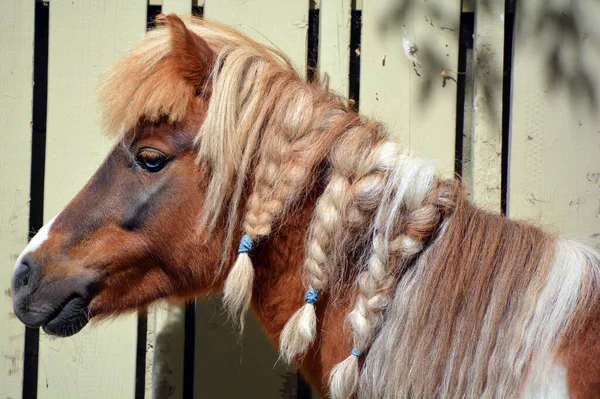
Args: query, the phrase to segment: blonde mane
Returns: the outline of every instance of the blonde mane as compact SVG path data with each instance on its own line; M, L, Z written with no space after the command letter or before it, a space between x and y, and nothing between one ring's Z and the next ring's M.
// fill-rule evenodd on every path
M539 384L547 370L529 365L530 361L552 361L568 324L577 311L577 300L588 294L584 289L591 267L599 260L564 243L557 247L555 238L532 228L509 222L468 206L457 182L436 179L432 167L391 140L381 123L365 120L349 109L346 102L319 83L305 83L285 56L225 26L196 19L187 22L187 28L204 40L217 56L206 84L211 86L207 115L196 137L199 163L208 163L212 171L201 222L212 229L221 217L227 222L227 239L223 254L227 255L245 193L251 187L241 225L250 243L267 238L312 188L319 168L324 169L325 187L316 204L307 235L303 277L308 289L306 303L288 322L281 335L281 356L289 362L301 358L315 339L317 297L341 283L345 271L352 267L358 288L356 303L348 318L353 332L354 351L332 371L330 384L332 398L350 397L358 388L362 397L391 396L513 396L524 386L526 373ZM136 127L140 120L156 121L167 116L170 122L184 121L198 92L179 75L171 59L171 32L163 27L151 32L108 73L99 92L104 129L112 136L121 137ZM244 314L252 293L253 268L243 249L225 284L225 304L232 314ZM346 265L346 252L363 247L362 265ZM555 281L567 273L564 260L576 274L562 290ZM485 251L486 240L500 240L505 255ZM528 296L507 305L512 283ZM460 301L469 289L481 289L473 306ZM444 279L450 274L465 284L457 288ZM460 243L466 234L481 241ZM457 262L453 270L444 265L447 258ZM470 334L468 342L454 331ZM436 323L447 330L430 330ZM360 369L358 357L367 354ZM540 297L541 304L525 302ZM436 369L426 370L431 359ZM552 303L560 303L558 309L550 309Z

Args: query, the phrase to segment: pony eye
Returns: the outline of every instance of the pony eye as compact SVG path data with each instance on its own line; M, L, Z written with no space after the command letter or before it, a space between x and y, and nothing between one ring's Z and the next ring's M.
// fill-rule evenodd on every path
M161 152L157 150L144 148L138 154L136 158L139 165L144 169L152 173L160 171L166 165L167 161L166 155Z

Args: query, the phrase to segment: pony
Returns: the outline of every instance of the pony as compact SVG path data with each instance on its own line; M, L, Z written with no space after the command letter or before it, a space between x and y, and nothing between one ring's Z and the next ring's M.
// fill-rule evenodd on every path
M91 318L100 319L141 308L162 298L187 298L223 290L225 307L242 331L245 311L251 307L270 339L280 348L281 358L297 365L309 383L324 396L333 398L452 397L597 397L600 392L600 254L582 245L556 237L525 222L508 220L470 205L457 179L440 179L429 164L392 139L381 123L361 117L339 96L329 91L325 80L306 82L278 50L263 46L231 28L196 18L186 22L171 14L108 71L99 89L103 128L117 143L92 178L67 206L35 235L17 260L12 282L15 315L25 324L58 336L69 336L81 330Z

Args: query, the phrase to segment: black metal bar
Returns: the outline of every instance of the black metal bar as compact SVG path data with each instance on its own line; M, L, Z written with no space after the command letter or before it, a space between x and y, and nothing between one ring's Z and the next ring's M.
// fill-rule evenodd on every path
M473 48L474 16L474 12L462 12L460 22L459 47L457 85L456 131L455 140L455 173L458 177L463 175L464 150L465 124L465 107L471 107L473 104L465 104L466 84L466 74L468 50Z
M148 31L154 29L156 26L156 22L155 18L162 12L162 6L160 5L152 5L148 4L147 9L147 23L146 30Z
M349 68L349 101L351 106L357 111L359 110L360 88L360 50L361 42L362 20L362 11L353 9L351 13L350 47Z
M194 373L195 365L195 337L196 333L195 330L196 324L195 305L195 301L193 300L186 304L185 315L184 351L183 386L183 399L194 399L194 383L195 377Z
M31 172L30 187L29 236L30 240L43 225L44 184L46 135L47 107L48 53L49 7L48 3L35 2L33 80L34 80L33 95L32 122ZM23 388L22 393L24 399L37 399L39 348L39 329L27 327L25 331L23 374Z
M203 6L193 5L192 6L192 15L200 17L203 17L204 8Z
M144 399L145 395L146 358L147 342L147 310L138 311L137 332L136 352L135 389L135 393L134 395L135 399Z
M509 155L510 149L510 129L511 115L512 83L513 54L515 31L515 20L514 1L508 0L505 6L504 46L504 64L503 68L504 74L503 81L502 102L503 106L502 113L502 154L501 163L502 167L501 182L501 210L504 215L507 211Z
M135 379L134 398L136 399L145 399L146 377L146 363L147 341L147 310L142 310L138 312L136 346L136 358ZM162 5L151 5L147 2L146 17L147 22L146 27L147 32L156 26L155 17L161 13L162 9Z
M307 57L306 66L307 70L306 75L308 81L312 81L317 78L319 37L319 9L309 9L309 18L307 44Z

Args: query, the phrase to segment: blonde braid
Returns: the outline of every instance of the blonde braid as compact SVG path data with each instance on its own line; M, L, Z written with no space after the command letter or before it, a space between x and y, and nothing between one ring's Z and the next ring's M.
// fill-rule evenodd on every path
M333 174L325 190L318 200L314 212L314 216L311 223L304 269L308 271L309 277L309 287L305 297L306 302L290 319L283 328L280 338L280 353L284 360L290 363L298 356L304 354L314 339L316 328L316 316L314 304L318 297L318 293L327 287L333 271L328 269L332 266L330 255L337 243L341 241L339 236L343 230L339 228L343 220L343 216L338 204L346 202L346 198L349 192L349 182L345 177L339 174Z
M264 128L262 144L258 154L259 161L255 173L254 189L248 200L246 213L242 225L244 231L243 242L250 242L249 246L240 246L239 254L233 267L226 280L224 290L224 304L231 315L239 314L240 325L243 330L243 317L250 304L254 274L253 266L248 253L255 241L270 234L274 226L289 209L303 194L312 183L311 177L316 167L324 158L325 150L333 139L337 137L336 133L323 137L320 127L312 124L312 120L324 120L313 118L316 112L329 123L349 118L346 110L339 102L314 112L311 108L315 103L314 95L329 98L309 85L298 87L297 82L292 76L289 80L281 79L276 83L290 89L275 89L288 95L279 99L273 111L278 123L270 123Z
M346 234L345 226L369 225L369 218L367 212L373 210L381 199L380 194L384 191L379 188L385 186L385 178L395 159L396 146L392 143L381 143L380 124L368 125L370 135L366 135L364 125L350 131L347 137L335 147L330 158L332 173L328 185L317 202L310 228L307 252L304 267L308 274L309 285L305 298L306 303L287 321L280 338L280 352L282 357L289 362L304 354L314 339L316 331L316 316L314 304L320 292L328 289L337 272L339 256L343 248L343 239ZM341 148L352 151L353 147L362 151L365 156L351 157L343 156ZM353 135L359 132L363 135L360 139Z
M389 254L395 254L400 256L399 262L402 267L406 266L414 256L420 252L443 220L455 205L454 198L458 188L457 184L437 184L432 181L432 172L427 168L414 170L416 176L422 179L428 177L431 184L410 184L410 175L404 177L410 185L401 184L394 196L402 198L406 216L399 222L404 232L388 243L388 230L392 225L388 224L387 228L383 229L381 215L392 220L396 211L395 206L381 211L376 222L377 232L373 240L372 252L368 262L368 269L359 276L359 294L355 307L348 316L353 329L354 347L350 356L333 368L330 377L330 390L332 398L345 398L353 396L358 384L358 358L370 345L383 320L383 313L391 300L392 292L395 286L396 276L403 271L394 269L395 264L389 261Z

